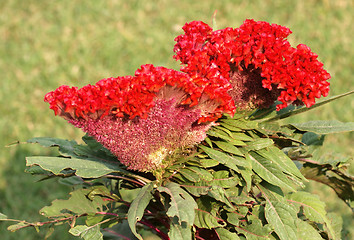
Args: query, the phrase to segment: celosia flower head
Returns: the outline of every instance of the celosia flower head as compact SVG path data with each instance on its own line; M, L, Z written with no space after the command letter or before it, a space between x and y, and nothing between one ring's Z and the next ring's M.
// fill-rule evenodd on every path
M88 85L81 88L65 86L60 87L54 91L47 93L44 100L50 104L50 108L54 110L55 114L64 118L77 127L81 128L116 155L120 161L130 169L142 171L150 171L163 166L165 158L177 148L192 145L201 141L206 137L206 132L211 126L210 122L220 117L223 112L233 113L234 108L232 99L227 93L228 88L222 85L216 86L219 90L213 91L202 83L200 77L193 78L187 74L173 70L148 64L143 66L135 72L134 76L111 78L101 80L94 85Z
M176 59L182 62L181 72L161 67L155 67L150 64L144 65L131 76L102 79L94 85L87 85L82 88L63 86L45 95L45 99L56 114L64 118L77 127L81 128L111 151L124 164L131 170L149 171L166 166L167 157L178 148L193 145L205 139L208 128L224 113L234 114L237 107L243 109L266 108L278 100L282 102L277 108L278 110L292 104L305 104L308 108L315 103L315 98L328 95L330 76L317 59L317 55L305 45L301 44L294 49L286 39L291 32L288 28L279 25L247 20L238 28L227 28L215 31L205 23L198 21L187 23L183 28L185 34L178 36L174 49Z
M288 28L278 25L260 21L247 20L238 28L227 28L215 31L205 23L198 21L187 23L183 28L185 34L179 36L174 40L177 42L174 48L176 59L182 62L181 70L194 76L198 75L213 81L214 76L228 80L232 87L228 92L232 97L237 107L243 108L268 107L277 99L283 103L277 106L278 110L292 104L305 104L308 108L315 103L315 98L328 95L329 87L327 80L331 77L323 68L323 64L317 60L317 55L310 50L306 45L302 44L293 49L286 38L291 32Z

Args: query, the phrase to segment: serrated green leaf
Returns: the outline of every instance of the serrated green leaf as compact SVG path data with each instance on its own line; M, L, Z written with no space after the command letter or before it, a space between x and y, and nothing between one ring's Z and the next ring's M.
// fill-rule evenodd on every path
M251 153L245 156L250 159L252 163L252 168L255 173L256 173L263 179L274 185L284 187L293 191L295 191L295 189L291 186L291 182L290 181L282 171L282 169L277 165L271 161L261 156L255 152L249 152Z
M189 225L193 224L195 216L195 209L197 208L197 204L194 200L189 194L189 193L182 189L179 184L172 182L168 182L165 186L161 186L157 188L159 192L163 192L167 193L170 197L170 206L166 214L171 218L176 217L178 218L179 223L185 222Z
M298 192L294 192L287 195L288 201L298 206L298 207L302 206L304 214L310 221L312 221L320 223L325 223L326 226L330 235L333 239L337 239L335 237L336 235L333 229L329 220L326 215L325 204L321 201L317 195L309 194L311 193L300 191L296 191Z
M98 225L91 227L89 227L85 225L78 225L73 228L70 229L69 232L70 233L75 236L79 236L84 239L87 240L103 240L103 236L101 232L100 231L100 226Z
M265 208L265 216L269 224L273 226L276 233L281 240L297 239L297 228L296 224L297 214L296 209L291 205L286 203L280 202L275 202L267 201Z
M222 228L216 228L215 230L219 238L219 239L226 240L238 240L240 239L236 233L231 232L226 229Z
M36 165L40 166L43 170L49 171L56 175L62 175L62 171L66 169L71 169L76 171L74 174L83 178L98 178L110 173L116 172L129 174L129 172L121 168L119 163L105 161L97 159L85 158L87 159L75 158L52 157L40 156L36 156L32 157L26 157L26 166L31 166Z
M144 212L150 201L153 197L152 193L151 193L153 189L153 182L151 182L142 187L141 189L136 197L131 204L128 211L128 215L127 218L129 226L132 232L139 240L143 240L143 239L140 234L137 233L136 228L136 223L141 220L144 214Z
M62 155L66 156L70 156L73 154L75 146L77 146L78 145L76 141L72 140L71 141L67 140L59 139L55 138L43 137L35 137L37 138L33 138L26 141L29 143L37 143L45 147L59 147L59 150Z
M300 219L298 219L296 220L297 226L297 239L300 240L323 240L323 239L319 233L307 222Z
M354 122L348 122L344 123L336 120L318 120L314 121L311 121L303 123L298 123L290 124L287 126L296 128L297 130L304 131L313 132L319 134L326 134L337 133L354 131Z
M107 202L103 201L101 196L96 196L91 199L87 198L90 192L98 188L103 190L105 189L109 192L104 186L96 186L91 188L83 189L79 189L74 191L70 193L70 198L66 200L54 200L50 206L43 207L40 211L41 215L48 217L70 216L73 214L77 215L93 213L92 214L103 210L103 206L107 204Z
M173 219L170 224L170 227L168 235L171 240L188 240L192 239L192 235L191 228L186 222L179 223L178 220L175 220Z
M214 141L214 142L218 147L226 152L230 153L235 155L244 156L244 154L242 154L240 150L232 144L228 142L222 141Z

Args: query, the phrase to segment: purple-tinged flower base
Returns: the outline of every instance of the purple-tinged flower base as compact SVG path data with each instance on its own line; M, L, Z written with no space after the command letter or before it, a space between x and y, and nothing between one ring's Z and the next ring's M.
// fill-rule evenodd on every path
M138 118L133 119L125 118L121 118L111 115L96 119L89 118L85 120L82 118L68 121L77 127L81 128L117 156L119 161L128 167L128 169L140 171L152 171L156 169L164 167L168 164L165 158L178 148L193 145L200 142L206 138L206 131L210 128L211 124L197 124L198 120L201 116L201 110L177 105L175 99L157 99L154 107L152 107L146 119Z
M231 68L230 75L230 83L233 88L227 92L231 96L235 103L235 105L238 109L247 110L251 110L257 108L267 108L273 104L277 99L279 95L281 90L274 88L271 90L262 87L262 78L260 73L260 69L255 69L251 64L248 68L241 71L235 67Z

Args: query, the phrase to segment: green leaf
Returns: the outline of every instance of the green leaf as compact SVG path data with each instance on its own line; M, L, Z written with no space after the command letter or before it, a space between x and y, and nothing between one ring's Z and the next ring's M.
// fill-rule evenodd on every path
M218 161L213 159L208 158L206 159L202 159L200 160L200 164L205 168L209 168L214 167L220 164L219 163Z
M196 209L195 213L196 215L194 223L197 227L210 229L218 227L222 227L226 226L226 222L221 218L216 215L218 214L217 210L220 206L220 203L219 203L215 200L207 196L202 197L197 199L198 209Z
M264 225L262 224L261 220L252 215L248 217L249 221L243 225L239 225L237 228L237 232L244 234L246 236L247 240L256 240L267 239L270 234L272 230L269 225L270 224Z
M291 183L278 165L267 159L263 157L255 152L250 152L250 154L245 157L251 159L252 163L252 168L254 172L258 174L261 178L276 186L284 187L293 191L295 191L295 190L291 185Z
M73 214L78 215L84 214L95 213L103 210L103 205L107 205L107 202L103 201L101 196L93 196L90 200L87 196L93 191L99 189L105 191L109 194L109 192L107 188L103 186L96 186L86 189L79 189L74 191L70 193L71 197L66 200L54 200L50 206L43 207L40 211L41 215L43 215L47 217L51 217L70 216Z
M204 150L207 155L211 158L232 169L238 172L240 171L237 165L245 168L249 168L251 167L250 162L243 158L241 158L243 160L239 160L240 158L234 157L220 151L215 150L202 145L198 146L203 150Z
M229 188L234 187L239 183L239 179L233 176L230 177L229 175L229 171L223 170L219 171L217 171L213 173L214 177L214 180L209 184L219 186L223 188Z
M286 202L286 199L284 198L284 194L281 188L277 186L271 184L267 182L264 181L257 185L260 189L263 195L265 195L266 199L270 201L271 202Z
M187 167L179 170L180 173L190 181L193 182L198 182L202 179L206 181L211 181L213 178L212 174L208 173L210 172L200 167Z
M258 127L258 123L256 121L252 121L241 119L222 119L221 122L222 122L240 129L247 130L256 129Z
M76 146L78 145L76 141L72 140L70 141L61 139L45 137L36 137L38 138L33 138L26 141L29 143L37 143L45 147L59 147L59 150L62 155L67 156L71 156L73 153Z
M215 230L219 238L219 239L226 240L238 240L240 239L236 233L231 232L226 229L222 228L216 228Z
M319 134L329 134L334 133L347 132L354 131L354 122L348 122L344 123L336 120L329 120L331 121L323 120L318 120L314 121L311 121L303 123L295 123L287 125L291 128L296 128L297 130L304 131L313 132Z
M274 144L274 143L271 139L267 138L259 138L252 142L247 143L246 149L249 151L254 150L259 150L270 146Z
M188 240L192 239L192 235L191 228L186 222L179 223L178 220L173 219L170 224L170 227L168 235L171 240Z
M75 174L83 178L98 178L110 173L116 172L123 173L130 173L122 168L120 168L120 164L117 160L117 163L95 159L91 159L89 158L85 159L77 158L49 157L41 156L36 156L32 157L26 157L26 166L30 166L37 165L46 170L51 172L56 175L62 175L62 171L68 169L76 170Z
M189 194L189 193L182 189L179 184L172 182L168 182L165 186L161 186L157 188L159 192L163 192L167 193L170 197L170 206L166 214L171 218L177 217L179 223L185 222L189 225L193 224L195 216L195 209L198 207L196 202L194 200Z
M216 128L211 128L207 133L208 136L211 136L222 139L228 142L229 142L234 145L239 146L245 146L246 144L242 141L234 139L228 134L225 132L221 130ZM231 132L230 134L232 135Z
M132 232L139 240L143 240L143 239L140 234L137 233L136 228L136 223L141 220L144 214L144 212L150 201L153 197L152 193L151 193L153 189L153 182L151 182L142 187L140 191L129 207L128 214L127 218L129 226Z
M0 220L4 220L8 218L7 216L1 213L0 214Z
M21 222L8 226L7 229L9 231L14 232L25 227L29 226L29 224L24 222L25 221Z
M194 183L184 182L183 185L179 185L184 188L191 194L197 197L201 197L199 196L208 194L209 191L211 187L211 185L209 182L203 181L199 181L201 182Z
M253 141L254 139L246 134L247 133L239 132L233 132L232 135L233 139L243 141Z
M296 108L295 110L290 110L295 108L290 106L289 111L281 112L279 111L277 115L276 116L260 120L263 122L267 122L274 121L286 118L290 116L296 115L313 109L328 103L335 100L346 96L354 93L354 90L340 95L334 96L332 97L317 103L309 108L304 107L304 106Z
M311 132L305 132L303 135L301 140L302 142L303 143L309 146L313 145L316 146L322 146L324 141L324 135L319 135L315 133Z
M336 159L332 156L329 163L322 164L314 162L308 163L310 162L304 164L301 170L302 174L307 178L321 183L326 185L332 188L336 193L349 207L354 208L350 205L354 202L354 177L340 170L339 166L342 164L341 159Z
M331 212L327 214L327 215L329 219L333 229L336 235L335 238L337 239L341 239L341 234L343 226L343 218L339 215L333 212Z
M262 149L257 151L258 154L264 157L278 165L282 170L284 172L290 175L292 175L304 181L308 181L306 179L301 173L293 161L282 151L278 148L274 146L271 146L266 149Z
M304 215L311 221L317 222L320 223L325 223L326 226L329 234L334 240L336 235L333 229L329 220L326 215L325 204L321 201L317 195L314 195L307 192L299 191L298 192L294 192L287 195L288 201L298 206L303 208Z
M295 208L291 205L286 203L280 202L275 202L267 201L265 208L265 216L269 224L273 226L276 233L281 240L297 239L297 230L296 225L297 213Z
M298 219L296 220L297 226L297 234L298 240L323 240L323 239L316 229L315 229L307 222L300 219Z
M70 233L75 236L79 236L84 239L87 240L103 240L103 236L101 232L100 231L100 226L98 225L94 225L96 226L89 227L85 225L78 225L73 228L70 229L69 232Z
M214 141L214 142L218 147L226 152L230 153L235 155L244 156L244 154L242 154L240 150L232 144L228 142L222 141Z
M224 188L214 185L216 186L212 186L208 193L208 195L216 200L217 200L224 203L231 208L235 208L234 207L229 200L227 193Z

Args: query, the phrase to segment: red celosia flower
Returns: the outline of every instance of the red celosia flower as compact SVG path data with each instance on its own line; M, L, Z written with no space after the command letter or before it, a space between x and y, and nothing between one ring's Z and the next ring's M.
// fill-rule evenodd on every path
M155 67L149 64L143 66L135 72L135 76L130 76L104 79L93 85L88 85L81 88L62 86L54 91L47 93L44 100L50 104L50 108L54 110L55 114L64 118L77 127L81 128L117 156L119 160L133 170L148 171L164 166L164 158L177 148L194 144L203 140L206 136L206 132L211 126L211 122L220 117L223 112L233 113L232 98L227 94L229 83L221 82L226 87L215 82L208 83L206 79L198 76L194 77L181 72L161 67Z
M181 70L193 76L199 76L215 82L228 80L233 87L228 91L237 106L243 108L268 107L277 99L283 103L277 106L278 110L285 107L289 104L299 104L303 103L308 107L315 103L315 98L328 95L329 87L327 80L331 77L323 68L323 64L317 60L317 56L305 45L301 44L294 49L286 39L291 32L288 28L278 25L265 22L257 22L253 20L247 20L238 28L227 28L215 31L203 22L196 21L186 24L183 28L186 34L178 36L175 40L177 42L174 48L175 58L183 63Z

